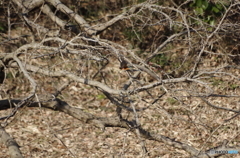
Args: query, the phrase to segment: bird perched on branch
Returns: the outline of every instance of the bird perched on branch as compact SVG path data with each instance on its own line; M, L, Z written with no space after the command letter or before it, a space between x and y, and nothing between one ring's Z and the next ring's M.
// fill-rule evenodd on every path
M118 61L120 61L120 65L119 69L133 72L134 71L141 71L145 72L151 76L152 77L159 81L161 80L161 78L155 74L155 73L151 71L147 68L143 66L136 64L131 64L127 62L127 61L122 58L122 59Z
M119 69L129 71L140 71L135 68L134 67L132 63L132 65L127 62L126 60L122 59L121 58L120 65Z

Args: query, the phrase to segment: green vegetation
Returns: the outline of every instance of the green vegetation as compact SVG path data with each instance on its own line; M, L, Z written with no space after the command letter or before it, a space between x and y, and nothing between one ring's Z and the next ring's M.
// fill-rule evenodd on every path
M176 99L172 98L167 98L166 102L167 100L167 104L168 103L172 105L176 104L178 101Z
M229 89L234 90L240 87L238 84L230 84L229 87Z
M192 8L194 9L194 13L201 19L205 22L206 22L213 26L214 24L215 26L215 21L224 14L225 10L225 7L230 4L227 3L224 3L224 4L219 2L218 3L214 3L210 1L206 0L195 0L194 2L190 4L190 8ZM225 6L223 5L225 4Z
M6 72L6 78L9 79L13 79L14 78L12 72L8 72L7 74Z
M135 31L130 27L126 28L123 30L123 32L124 36L128 39L129 43L130 41L132 45L135 46L139 44L141 41L142 43L142 33L137 30Z
M150 61L161 66L165 66L169 64L170 59L169 56L168 56L165 54L161 54L157 55Z
M106 96L102 94L98 94L100 95L97 95L97 99L105 99L106 97Z
M7 29L6 25L3 25L5 24L0 22L0 32L6 32L7 30Z
M220 79L213 79L212 81L212 85L215 86L219 86L223 84L224 82Z

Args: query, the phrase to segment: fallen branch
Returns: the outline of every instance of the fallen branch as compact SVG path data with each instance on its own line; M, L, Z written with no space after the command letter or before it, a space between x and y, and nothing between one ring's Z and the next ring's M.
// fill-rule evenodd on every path
M11 158L23 158L23 157L20 150L19 151L19 146L15 140L11 137L10 136L0 124L0 143L5 144L7 147L9 151L9 154Z
M183 150L189 153L195 157L202 158L206 158L210 156L218 156L222 154L211 153L210 150L214 149L215 150L235 150L240 151L240 147L230 147L225 144L226 145L219 146L211 149L204 152L200 152L196 149L193 147L189 145L175 140L170 138L163 135L155 134L143 129L141 126L136 126L136 124L134 121L130 121L125 119L121 119L117 116L107 117L98 117L89 113L85 112L82 110L78 108L70 106L68 103L57 98L53 98L53 100L49 94L50 97L40 97L40 102L42 107L48 108L53 110L57 110L69 115L77 119L86 123L91 124L98 127L102 130L104 131L106 127L118 127L127 129L131 131L136 135L136 131L138 131L141 137L149 140L153 140L161 142L163 142L169 145ZM10 109L10 102L7 100L0 100L0 104L4 106L5 107L9 107ZM39 102L33 102L28 105L31 107L39 107ZM22 101L20 100L11 100L12 105L13 103L17 104Z

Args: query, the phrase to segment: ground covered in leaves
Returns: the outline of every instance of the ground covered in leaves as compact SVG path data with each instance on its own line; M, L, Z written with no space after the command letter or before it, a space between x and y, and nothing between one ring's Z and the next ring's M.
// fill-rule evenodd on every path
M73 157L140 157L142 152L139 138L129 131L125 129L108 127L105 131L80 121L60 112L42 108L30 107L24 107L19 109L16 115L7 121L2 121L2 124L7 124L6 131L19 143L21 151L25 157L60 157L64 158ZM227 122L225 120L233 116L233 112L228 112L210 107L200 99L195 97L182 97L181 102L175 101L171 96L166 95L157 103L149 107L144 111L139 113L139 118L143 128L155 133L167 136L176 140L193 146L199 149L205 150L217 145L225 139L231 140L230 144L235 145L239 144L239 130L240 118L238 117ZM115 106L101 94L97 92L94 88L77 83L70 83L68 90L63 91L59 97L73 106L78 107L98 116L106 117L115 115ZM148 140L145 141L149 154L147 157L187 157L190 155L184 151L172 147L160 142ZM222 106L226 108L238 109L240 100L237 98L218 97L210 99L211 103L218 106ZM211 87L220 94L240 95L239 88L230 88L225 86L226 82L231 80L231 76L224 81L217 83L213 81ZM21 80L11 77L5 82L13 82L6 85L20 85ZM7 149L1 145L1 158L7 157ZM15 96L21 97L23 95L19 91L24 90L24 85L15 92ZM1 111L1 116L6 116L11 110ZM183 87L190 85L187 83L182 83ZM182 91L179 95L183 96L185 95ZM137 105L139 108L147 105ZM124 76L124 70L120 75ZM232 155L228 155L224 157L232 157ZM114 68L110 66L109 71ZM131 114L126 112L126 116ZM156 89L155 93L159 93Z
M239 48L235 48L235 43L227 45L225 39L221 40L217 39L215 44L215 38L208 47L214 45L211 53L203 54L197 71L210 72L225 65L230 65L234 67L224 67L224 72L217 75L202 77L202 82L206 82L206 88L203 83L190 82L172 83L163 85L168 91L155 103L151 105L152 99L163 94L164 90L162 86L152 88L149 95L145 92L141 92L133 97L135 108L147 108L137 113L141 126L148 131L171 138L194 147L199 150L204 151L219 145L227 138L229 145L236 146L240 144L240 116L232 118L236 113L226 110L212 107L199 97L209 94L218 94L214 96L210 96L206 99L215 106L239 110L240 100L240 83L239 56ZM150 140L144 140L148 154L143 156L141 140L129 130L117 127L106 127L104 131L99 128L78 120L61 112L43 108L39 104L39 107L24 107L19 109L13 117L1 121L7 132L17 141L24 157L51 158L88 157L94 158L103 157L124 157L128 158L143 157L181 158L190 157L189 153L161 142ZM141 26L141 34L133 33L138 25L136 21L136 25L132 28L129 21L124 21L103 32L100 36L104 39L108 39L131 50L143 59L146 54L152 52L169 37L169 30L159 24L148 30ZM71 81L58 97L70 105L81 109L98 117L105 117L116 116L116 107L95 87ZM170 42L158 57L150 61L163 67L164 79L181 77L190 70L200 50L198 39L192 41L193 50L190 52L181 42L187 39L180 38L175 41ZM94 74L99 68L96 63L86 67L87 63L74 59L81 59L85 57L70 55L65 55L59 54L36 59L30 61L21 56L21 60L43 67L61 69L76 72L82 75ZM31 88L30 84L21 71L15 68L7 68L4 83L0 85L0 99L13 99L26 97ZM110 61L101 72L101 76L96 76L95 80L108 83L113 89L120 89L126 81L130 78L127 72L119 69L119 60L106 50L101 55ZM54 94L59 87L69 81L63 77L49 77L36 73L28 72L38 83L38 94ZM80 11L89 8L100 11L93 13L98 15L91 15L89 10L80 14L90 21L108 21L111 17L105 16L106 20L99 15L107 15L104 11L109 11L109 15L121 12L121 7L114 6L112 0L112 11L102 9L100 1L91 3L82 2ZM5 52L9 53L32 40L28 39L20 41L17 46L14 40L4 43L4 48L0 48L1 53ZM38 16L38 10L32 15L32 19L38 17L38 22L43 26L51 28L51 20L45 15ZM11 30L12 38L29 33L23 27L16 27ZM60 37L70 39L75 36L71 31L62 30ZM2 143L0 147L1 152L0 158L8 158L8 150ZM140 78L147 83L153 83L152 78L142 71ZM9 115L13 109L0 111L0 118ZM123 118L133 119L133 114L123 110ZM31 50L34 55L45 54L40 48L37 53ZM1 35L0 40L7 38L7 28L5 33ZM223 156L228 158L240 156L227 154ZM46 42L45 45L56 46L54 42ZM227 49L221 51L220 46ZM187 47L189 42L183 42ZM160 74L157 69L155 73Z

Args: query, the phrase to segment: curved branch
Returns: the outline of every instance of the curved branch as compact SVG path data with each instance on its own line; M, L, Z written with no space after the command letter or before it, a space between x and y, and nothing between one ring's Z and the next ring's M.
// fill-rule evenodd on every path
M20 69L23 73L25 77L29 80L33 88L32 90L32 94L34 94L36 90L37 85L34 79L30 77L28 73L24 67L23 67L22 63L19 59L19 58L14 55L13 60L15 60L17 63Z
M27 70L43 74L48 76L57 77L68 77L68 78L78 82L96 87L97 87L111 94L121 95L132 94L134 93L143 91L163 84L164 83L174 83L178 82L195 81L195 82L198 80L194 80L186 77L179 78L167 79L161 81L155 82L151 84L144 86L128 91L123 90L119 90L113 89L104 84L100 82L83 78L71 73L71 72L59 70L60 71L53 71L40 68L39 67L27 64L25 64L25 67ZM18 66L14 63L11 63L10 67L14 67Z
M20 150L19 151L19 146L15 140L11 137L10 136L0 124L0 142L5 144L9 150L10 157L13 158L23 158L23 157Z
M75 19L78 24L82 27L83 27L83 28L88 34L92 35L96 33L96 31L92 29L90 25L89 25L87 21L79 15L75 13L74 12L74 11L69 8L62 3L61 1L57 0L45 0L50 3L56 8L62 12L68 15L74 19Z
M49 76L56 77L68 77L68 78L73 80L84 84L89 85L100 88L101 89L111 94L124 94L128 93L126 91L118 90L113 89L104 84L100 82L91 80L84 78L82 78L67 71L63 71L59 70L60 71L54 71L42 69L36 66L31 65L27 64L25 64L25 67L27 70L39 73ZM17 66L16 63L13 63L9 66L15 67Z
M43 12L44 13L50 17L53 22L57 23L60 27L64 29L66 24L66 22L62 20L55 15L47 4L46 4L41 8Z
M14 3L18 5L18 7L22 9L23 13L25 14L29 12L33 9L40 6L44 3L44 0L19 0L21 1L17 0L13 0Z

